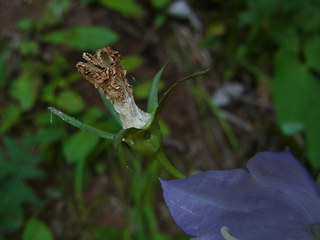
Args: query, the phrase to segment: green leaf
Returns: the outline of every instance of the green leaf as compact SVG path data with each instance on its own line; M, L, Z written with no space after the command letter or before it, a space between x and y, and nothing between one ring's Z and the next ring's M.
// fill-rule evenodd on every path
M159 14L158 16L157 14L153 22L153 26L156 28L160 28L165 22L167 18L167 15L163 14Z
M78 131L78 132L70 137L64 141L63 147L63 151L64 155L66 158L68 163L73 163L81 161L86 159L99 141L99 137L83 131Z
M7 109L3 110L0 109L1 111L1 120L0 129L0 133L4 133L5 132L13 126L20 120L21 110L17 105L12 104L8 106Z
M33 18L36 20L35 23L35 30L37 30L37 32L43 32L44 29L50 29L50 27L53 27L62 24L65 18L65 14L70 8L70 0L61 0L57 1L47 1L43 2L42 13L41 17L37 18Z
M11 160L6 162L16 169L14 171L16 174L16 170L21 170L20 172L18 171L20 179L26 179L30 178L41 177L44 175L42 171L33 166L41 160L41 156L31 155L29 152L32 145L37 140L33 137L30 137L30 135L26 134L23 145L18 144L15 140L7 137L3 138L6 148L7 157ZM16 150L19 149L19 151Z
M107 108L116 121L118 122L121 127L122 127L122 122L120 118L118 113L114 108L112 103L107 99L105 94L104 94L103 90L99 88L98 90L100 95L102 99L104 104Z
M92 234L95 240L115 240L120 238L121 234L119 230L119 229L112 227L102 227L104 228L95 229Z
M85 4L89 4L97 2L97 0L81 0L81 2Z
M158 72L153 79L152 82L149 92L148 99L148 105L147 112L151 113L155 111L158 106L158 94L159 82L162 74L164 70L168 63L166 63Z
M1 196L1 210L5 210L6 208L10 208L6 211L11 212L15 208L19 208L23 205L22 204L27 202L35 205L39 204L39 200L32 189L32 188L27 185L24 181L20 180L20 182L16 183L16 182L19 177L17 170L16 168L15 171L9 173L15 177L13 178L8 174L6 178L6 179L1 180L3 181L4 180L8 182L4 184L5 186L2 185L1 188L4 193L7 193L3 196ZM20 209L18 210L22 211L24 210Z
M74 182L75 196L77 200L79 203L83 203L83 195L82 193L84 189L85 177L85 173L88 169L86 167L86 158L84 158L76 160L75 171L74 178Z
M316 168L320 169L320 150L319 146L320 138L320 126L319 122L320 116L320 108L319 110L320 102L320 97L318 97L318 99L314 105L309 111L307 115L306 124L306 133L307 151L310 158L311 162Z
M220 21L213 21L207 26L206 33L207 37L211 37L209 38L214 39L223 35L226 31L226 26L224 22Z
M19 44L19 50L22 56L31 57L37 56L38 55L40 51L39 46L37 42L32 40L22 40Z
M256 12L249 10L243 10L245 11L241 11L238 15L238 22L239 26L243 27L245 26L252 25L252 23L257 22L257 16Z
M38 94L37 89L39 81L36 80L38 79L32 79L26 76L22 76L22 77L16 80L12 83L12 86L10 92L11 96L18 100L22 110L25 111L30 110L33 106L37 97Z
M283 132L288 135L296 134L304 129L306 124L306 117L308 112L311 107L317 104L317 97L320 91L320 84L306 69L299 61L297 57L293 52L283 48L276 53L274 60L275 74L272 83L272 90L275 104L275 108L278 122L281 127Z
M64 113L52 107L48 107L48 108L51 112L55 114L64 121L78 128L93 134L109 140L112 140L115 134L106 132L88 125L79 121L72 117L71 117Z
M15 230L21 226L23 222L23 211L22 204L26 203L39 204L39 201L32 188L27 185L26 180L43 176L43 172L35 166L41 160L41 156L30 154L31 146L35 143L36 138L28 134L25 134L22 145L20 140L18 141L8 137L2 137L0 144L4 150L2 154L0 150L0 187L1 191L0 198L0 230L2 233Z
M149 91L151 87L152 83L152 80L148 80L144 81L141 81L135 84L133 90L134 95L135 99L143 100L148 99ZM164 87L165 85L164 81L160 81L158 87L160 92Z
M33 30L35 26L35 21L30 19L22 19L24 20L19 20L17 23L18 30L19 29L23 31L29 32Z
M10 199L11 201L11 197L7 202L8 204L3 205L2 202L0 206L4 206L5 207L1 208L0 229L3 232L7 232L5 231L11 232L21 227L23 223L23 212L22 207L16 204L11 204ZM4 191L5 194L11 192L7 191Z
M144 60L143 57L137 55L133 55L131 56L127 56L122 58L121 61L122 66L123 64L124 69L126 69L127 73L129 73L138 67L141 66Z
M1 51L0 54L0 87L4 87L7 82L7 76L6 57L6 53L5 51Z
M63 30L58 30L50 33L44 36L43 39L44 42L52 44L63 45L79 50L90 50L95 51L100 48L110 45L114 44L118 39L118 35L110 29L97 27L74 27L69 29Z
M28 221L26 226L23 232L22 236L22 240L54 240L53 235L51 231L45 223L39 220L35 219L32 219Z
M160 9L165 7L172 1L170 0L151 0L153 6L156 8Z
M39 141L40 142L47 144L51 144L56 142L64 138L66 134L64 128L59 126L55 126L57 127L51 127L44 130L41 133Z
M83 115L82 117L83 121L90 122L96 122L99 118L103 116L104 114L103 110L99 109L101 108L95 107L90 107Z
M159 122L159 126L161 130L161 132L164 138L169 137L171 134L171 130L169 125L164 121L160 119L158 120Z
M116 0L118 1L112 0L99 0L100 4L108 8L118 12L126 17L142 17L144 14L144 9L138 4L133 0Z
M56 103L58 107L68 112L73 113L78 113L84 109L85 105L82 99L79 95L74 92L69 90L65 90L58 95L56 99Z
M318 36L310 39L305 43L304 48L304 53L306 61L306 65L310 68L315 70L319 72L317 73L320 73L320 37Z
M296 29L292 27L288 27L286 28L281 28L278 30L271 32L271 36L272 40L276 42L280 47L292 51L297 54L299 49L299 36L297 33Z
M162 108L168 97L175 88L186 81L191 79L196 78L205 74L209 72L209 69L208 69L194 73L183 79L179 81L174 84L165 92L163 96L160 100L159 104L156 110L155 115L159 114Z

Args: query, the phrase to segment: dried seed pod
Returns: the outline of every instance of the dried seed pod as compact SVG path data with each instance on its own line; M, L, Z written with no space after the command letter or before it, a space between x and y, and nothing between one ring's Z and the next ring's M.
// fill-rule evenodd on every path
M114 106L115 110L118 112L124 128L131 128L129 127L141 128L151 119L151 115L141 110L135 103L132 91L132 87L128 82L126 75L126 71L123 67L120 62L121 57L118 51L113 50L111 47L108 47L97 50L94 56L88 53L83 53L83 58L88 62L79 62L76 66L80 74L97 88L101 88L104 92L108 100L110 100Z

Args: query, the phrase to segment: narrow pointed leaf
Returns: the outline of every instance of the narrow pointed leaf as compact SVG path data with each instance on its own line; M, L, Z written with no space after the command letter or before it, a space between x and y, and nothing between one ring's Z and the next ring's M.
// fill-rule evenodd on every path
M148 105L147 112L151 113L156 110L156 109L158 105L158 94L159 82L162 74L164 70L168 63L166 63L158 72L153 79L152 82L149 92L148 101Z
M183 79L179 81L174 84L166 91L161 99L157 108L156 111L155 115L157 115L161 110L164 104L168 97L175 88L186 81L190 79L192 79L203 75L210 71L208 69L194 73Z
M104 104L110 112L114 119L118 122L121 127L122 127L122 123L119 116L118 111L117 113L113 106L113 105L106 97L106 96L101 88L98 89L100 95L102 99Z
M88 132L106 139L112 140L115 134L106 132L88 125L62 112L52 107L48 107L48 108L51 112L55 114L60 118L66 122L78 128Z

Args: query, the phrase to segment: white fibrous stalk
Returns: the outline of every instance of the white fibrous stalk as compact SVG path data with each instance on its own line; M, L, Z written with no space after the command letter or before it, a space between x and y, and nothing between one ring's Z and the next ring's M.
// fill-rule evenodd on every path
M88 62L79 62L76 66L78 70L84 78L91 82L97 88L101 88L104 92L108 100L111 101L115 109L119 114L124 129L130 128L132 127L141 129L151 118L151 114L142 111L136 104L133 96L132 87L128 82L126 75L126 71L120 63L120 54L109 47L98 50L95 55L84 53L83 58Z
M136 104L133 97L128 94L124 101L117 102L113 102L113 105L116 111L118 112L123 125L123 128L128 128L132 127L141 129L150 119L151 118L151 114L145 112L140 109Z

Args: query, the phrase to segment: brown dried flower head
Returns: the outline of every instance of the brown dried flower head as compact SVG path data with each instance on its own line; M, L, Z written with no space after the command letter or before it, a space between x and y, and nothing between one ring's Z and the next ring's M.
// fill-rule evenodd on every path
M132 91L132 87L128 82L126 75L126 71L120 63L121 56L118 52L109 47L98 49L94 56L88 53L83 53L83 58L88 62L79 62L76 66L80 74L97 88L101 88L104 92L106 96L113 104L116 111L118 112L124 128L131 128L129 127L141 128L151 119L151 115L142 111L135 103Z

